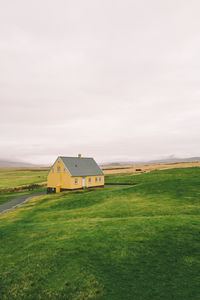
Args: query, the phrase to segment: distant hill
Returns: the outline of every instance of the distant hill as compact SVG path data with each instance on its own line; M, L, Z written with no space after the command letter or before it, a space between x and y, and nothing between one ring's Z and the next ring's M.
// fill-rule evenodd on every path
M189 162L193 162L200 161L200 157L183 158L179 158L173 157L174 158L169 158L154 160L139 162L137 163L136 161L136 164L151 164L168 163L172 163Z
M167 158L155 160L143 161L125 161L119 162L113 163L115 162L102 164L102 166L109 166L116 165L114 166L125 165L138 165L151 164L155 164L172 163L189 162L193 162L200 161L200 157L182 158L171 157Z
M2 168L6 167L4 168L9 167L35 167L39 165L35 165L30 163L25 162L13 161L4 160L0 160L0 167Z

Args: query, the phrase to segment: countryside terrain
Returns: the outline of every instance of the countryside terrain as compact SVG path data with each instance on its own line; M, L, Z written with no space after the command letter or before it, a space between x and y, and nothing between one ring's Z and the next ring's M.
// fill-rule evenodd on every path
M0 215L0 299L118 299L200 299L200 168L196 166L188 168L176 168L140 173L136 176L134 172L113 174L106 174L105 181L109 188L101 188L45 195L32 198L21 207ZM22 170L18 173L12 170L2 170L1 190L45 181L47 170L42 169L38 171L28 170ZM0 197L7 201L4 195L10 196L31 191L27 187L27 191L1 193ZM111 185L130 184L117 187Z
M25 186L42 183L46 183L47 178L48 168L35 168L31 169L25 168L17 168L19 169L13 168L6 168L4 169L0 169L0 192L14 188Z
M200 161L192 161L190 162L182 162L166 163L146 164L130 165L132 164L122 165L108 165L103 167L104 173L104 174L108 174L127 173L131 173L135 174L160 170L168 169L181 168L196 167L200 167ZM141 169L141 171L137 172L136 169Z

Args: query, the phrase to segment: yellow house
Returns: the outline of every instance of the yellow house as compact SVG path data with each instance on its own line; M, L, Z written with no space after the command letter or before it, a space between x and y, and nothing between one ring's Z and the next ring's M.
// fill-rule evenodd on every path
M78 157L69 157L59 156L51 168L48 174L47 183L47 193L58 192L68 190L72 190L85 188L96 187L104 187L104 174L93 158L82 157L79 153Z

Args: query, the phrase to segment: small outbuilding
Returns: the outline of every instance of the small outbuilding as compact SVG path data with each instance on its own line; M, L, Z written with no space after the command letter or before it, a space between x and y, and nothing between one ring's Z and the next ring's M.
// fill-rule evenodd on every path
M47 183L47 193L60 192L60 191L80 189L94 187L104 187L104 174L103 172L93 158L83 157L79 153L78 157L69 157L59 156L54 163L51 168L48 174Z

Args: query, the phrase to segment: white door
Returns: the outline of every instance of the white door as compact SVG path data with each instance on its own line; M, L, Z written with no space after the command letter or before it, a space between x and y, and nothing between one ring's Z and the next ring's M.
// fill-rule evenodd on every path
M85 177L82 177L82 186L85 187Z

